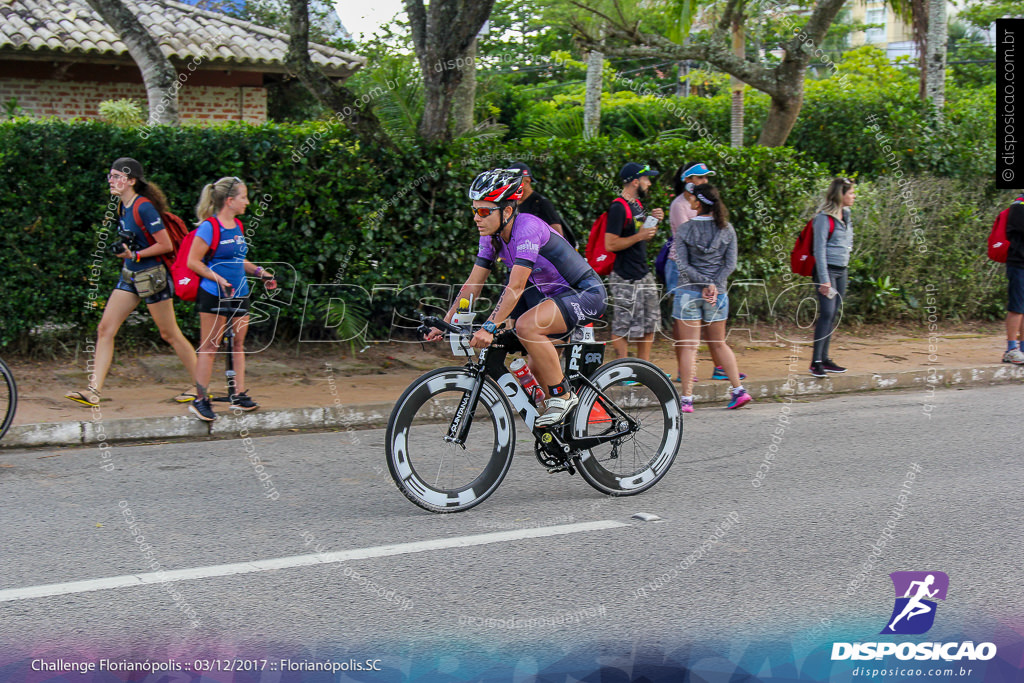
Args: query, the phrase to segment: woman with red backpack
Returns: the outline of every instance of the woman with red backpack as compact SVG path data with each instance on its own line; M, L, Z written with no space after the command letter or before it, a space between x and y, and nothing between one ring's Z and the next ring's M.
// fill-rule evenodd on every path
M225 177L203 188L196 210L197 218L201 221L195 232L188 255L188 268L201 278L197 301L200 320L200 344L195 375L197 398L188 408L198 419L209 422L216 419L208 390L213 368L214 358L229 323L235 335L231 351L235 376L235 395L229 397L233 410L253 411L259 406L249 396L245 386L245 359L244 344L249 322L248 308L250 289L246 276L253 276L263 281L270 291L278 286L272 274L247 260L248 245L239 216L243 214L249 203L246 184L238 177ZM227 308L243 312L241 316L228 316L217 309Z
M194 349L178 327L173 306L173 288L167 268L159 257L173 251L174 246L161 217L168 209L166 198L160 188L145 179L142 165L133 158L119 158L112 165L107 177L110 194L118 197L119 239L111 248L112 254L123 261L119 280L107 301L97 331L93 371L89 378L90 383L84 391L74 391L64 394L66 398L90 407L97 406L112 361L115 337L121 326L141 301L145 303L164 340L170 344L190 375L194 376L196 357ZM176 400L192 400L184 394Z

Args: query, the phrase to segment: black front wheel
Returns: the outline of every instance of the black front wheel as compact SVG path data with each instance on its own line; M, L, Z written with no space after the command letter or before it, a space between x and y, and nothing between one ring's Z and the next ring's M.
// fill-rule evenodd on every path
M637 359L628 358L612 361L599 367L589 379L611 400L614 406L630 417L636 426L630 433L582 452L576 458L580 474L591 486L604 493L615 496L635 495L652 487L667 473L677 454L682 439L682 417L677 393L666 375L656 365ZM592 388L586 387L579 391L580 401L573 419L573 434L578 437L611 434L624 430L626 422L614 407L607 405Z
M392 477L403 494L416 505L433 512L448 513L466 510L480 503L494 492L505 476L511 464L515 445L515 427L511 410L500 388L491 378L485 378L464 447L445 440L454 417L478 379L462 368L443 368L428 373L416 380L398 400L389 419L385 437L387 462Z
M16 411L17 403L17 390L14 378L8 366L0 359L0 439L6 434L13 420Z

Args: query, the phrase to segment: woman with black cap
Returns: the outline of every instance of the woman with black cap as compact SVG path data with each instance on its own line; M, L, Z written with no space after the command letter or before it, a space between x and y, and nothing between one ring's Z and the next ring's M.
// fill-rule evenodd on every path
M89 376L90 385L83 391L73 391L64 395L68 399L92 407L97 406L112 361L115 337L121 326L141 301L145 302L164 340L171 345L192 378L196 363L195 350L179 329L173 306L173 289L169 273L158 257L173 251L173 244L163 225L161 214L168 211L166 197L156 185L145 180L142 165L133 158L120 158L113 163L107 177L110 193L119 198L119 230L122 235L122 249L115 254L123 263L119 280L107 301L98 328L93 373Z

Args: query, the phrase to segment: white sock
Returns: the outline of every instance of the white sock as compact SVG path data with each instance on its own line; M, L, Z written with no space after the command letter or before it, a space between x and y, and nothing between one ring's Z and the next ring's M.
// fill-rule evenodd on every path
M691 395L689 396L680 396L681 399L688 402L692 403L693 401L693 396Z
M734 396L743 391L745 391L744 387L741 384L740 386L733 388L732 389L732 393Z

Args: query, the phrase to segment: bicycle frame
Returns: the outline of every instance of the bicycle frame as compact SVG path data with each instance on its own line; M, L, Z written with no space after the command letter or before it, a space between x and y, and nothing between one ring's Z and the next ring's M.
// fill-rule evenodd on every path
M444 440L465 447L465 443L485 377L491 377L499 386L514 411L520 415L528 428L538 440L555 441L567 456L573 451L584 450L626 436L637 428L636 422L622 410L582 373L580 363L584 344L579 342L560 345L569 347L569 357L567 377L574 389L584 385L595 391L602 406L610 415L614 413L625 422L616 420L617 429L611 433L586 437L560 436L547 429L535 429L535 422L540 413L516 378L505 366L505 359L509 353L524 350L512 331L504 331L495 336L494 342L487 348L480 351L478 359L467 363L465 369L475 377L474 388L461 399ZM465 341L459 343L465 348Z

